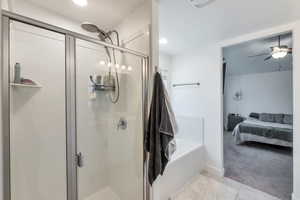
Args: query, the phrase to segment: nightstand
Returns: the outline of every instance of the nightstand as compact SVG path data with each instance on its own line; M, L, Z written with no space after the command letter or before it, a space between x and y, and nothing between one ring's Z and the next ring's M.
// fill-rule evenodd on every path
M228 131L233 131L233 130L237 124L238 124L244 121L244 118L241 116L236 114L232 114L232 113L228 115L227 130Z

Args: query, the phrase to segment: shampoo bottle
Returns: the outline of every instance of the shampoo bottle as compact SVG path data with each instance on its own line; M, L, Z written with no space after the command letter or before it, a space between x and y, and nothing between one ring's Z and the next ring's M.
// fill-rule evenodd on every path
M20 63L16 63L14 67L14 83L21 83L21 67Z

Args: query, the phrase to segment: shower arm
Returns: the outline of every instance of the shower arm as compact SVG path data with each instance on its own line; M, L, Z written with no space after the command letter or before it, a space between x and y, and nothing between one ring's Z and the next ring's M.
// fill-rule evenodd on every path
M110 40L112 40L110 36L110 35L115 34L116 36L117 42L117 46L120 46L120 43L119 34L117 30L112 30L107 33L108 37L110 37Z

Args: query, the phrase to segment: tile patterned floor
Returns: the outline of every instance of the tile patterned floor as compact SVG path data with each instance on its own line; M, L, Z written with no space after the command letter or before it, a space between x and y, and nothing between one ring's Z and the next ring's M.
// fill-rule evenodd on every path
M174 197L170 200L279 200L279 199L270 195L237 182L227 178L223 178L214 176L207 173L203 173L197 177L196 177L183 187L181 191L174 195Z

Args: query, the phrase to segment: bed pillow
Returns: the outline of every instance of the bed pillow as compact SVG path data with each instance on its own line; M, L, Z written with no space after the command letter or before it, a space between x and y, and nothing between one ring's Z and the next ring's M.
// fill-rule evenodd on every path
M275 122L275 119L273 114L265 113L261 113L259 116L259 120L261 121L268 122Z
M273 114L274 118L274 122L277 123L283 124L284 114Z
M283 120L283 124L288 124L292 125L293 123L293 115L287 114L285 114Z
M259 119L260 116L259 113L251 113L250 112L249 117L257 119Z
M261 113L259 116L259 120L266 122L281 123L281 124L285 122L283 122L284 118L284 114L277 114L265 113Z

